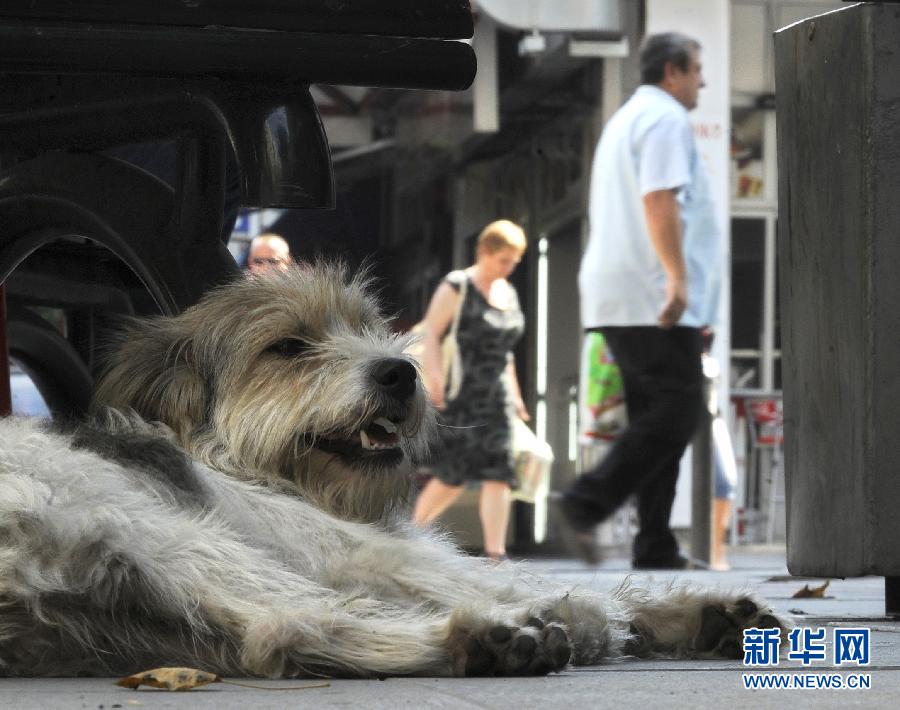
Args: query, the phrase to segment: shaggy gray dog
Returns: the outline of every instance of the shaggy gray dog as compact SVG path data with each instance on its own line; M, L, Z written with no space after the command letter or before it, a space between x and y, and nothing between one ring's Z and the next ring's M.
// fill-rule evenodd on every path
M434 422L414 364L404 352L409 338L391 335L362 277L347 279L339 267L320 266L236 282L217 290L179 316L136 322L118 347L96 394L105 408L95 423L62 433L27 420L5 419L0 427L0 673L11 675L112 674L161 665L190 665L223 674L363 676L540 674L629 654L704 657L739 655L742 628L780 624L757 600L684 587L657 594L627 586L605 597L586 590L556 588L509 565L494 568L406 525L410 460L422 453Z

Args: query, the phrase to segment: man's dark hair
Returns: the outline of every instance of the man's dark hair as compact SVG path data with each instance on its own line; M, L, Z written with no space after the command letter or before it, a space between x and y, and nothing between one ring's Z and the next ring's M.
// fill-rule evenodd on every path
M691 52L701 49L699 42L685 35L673 32L650 35L644 39L640 53L641 84L658 84L663 80L666 63L671 62L683 71L688 71L690 64Z

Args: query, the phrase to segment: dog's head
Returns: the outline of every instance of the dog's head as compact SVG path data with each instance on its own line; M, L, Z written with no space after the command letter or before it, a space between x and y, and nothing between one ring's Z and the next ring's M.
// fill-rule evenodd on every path
M384 507L408 488L408 463L422 454L433 420L414 362L404 352L409 337L391 334L364 275L349 278L341 266L320 264L313 267L297 266L285 273L244 278L210 292L197 304L175 318L160 317L134 323L114 353L96 392L97 404L135 410L146 419L162 421L173 429L181 444L197 458L232 475L273 481L286 479L331 512L356 519L382 518Z

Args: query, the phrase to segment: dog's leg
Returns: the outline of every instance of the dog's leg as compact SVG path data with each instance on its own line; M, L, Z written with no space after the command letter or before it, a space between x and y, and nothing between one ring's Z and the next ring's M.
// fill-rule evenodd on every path
M588 665L624 655L687 657L739 657L743 628L786 626L763 603L745 596L686 588L675 588L656 593L625 585L609 596L585 589L567 590L522 571L514 565L490 566L479 560L461 555L448 544L411 535L402 538L380 534L366 527L366 538L332 569L329 584L338 588L361 584L378 597L401 603L425 602L438 609L458 610L479 610L483 617L502 612L510 627L549 624L563 625L568 632L572 653L571 662L577 665Z
M614 594L614 598L630 621L631 637L624 650L627 654L639 656L660 656L686 658L742 658L743 630L751 627L786 629L788 625L777 617L763 602L748 595L730 594L714 590L702 590L688 586L667 588L662 591L654 591L623 585Z
M344 565L334 569L330 583L338 588L351 584L362 584L382 599L428 602L435 608L463 611L462 618L475 609L483 619L502 612L510 628L551 625L564 626L570 639L572 664L589 665L622 655L715 658L735 658L741 655L743 629L788 627L761 602L748 596L686 587L673 587L657 593L625 584L609 596L585 589L567 590L508 565L492 567L479 560L460 555L450 545L411 536L404 539L378 535L370 530L364 544L347 554Z
M390 638L390 630L413 630L428 622L427 635L418 634L418 642L431 644L423 656L434 657L434 638L440 649L440 659L419 672L438 674L480 675L539 674L562 668L570 656L568 637L558 623L546 623L534 617L523 597L494 584L490 592L477 579L487 580L484 571L473 559L462 557L449 546L428 543L417 537L407 538L389 534L374 526L341 521L290 497L267 495L262 491L217 478L219 505L231 520L237 518L239 508L244 509L240 525L244 536L260 540L289 567L315 577L323 586L355 601L348 608L366 628L387 621L387 629L369 636ZM462 573L458 579L450 579L454 571ZM436 633L432 624L440 619L439 629ZM290 648L290 643L279 643L281 647ZM345 623L360 623L348 618ZM284 625L289 629L296 621Z
M372 595L399 605L426 605L430 608L452 612L457 635L451 634L456 641L452 643L456 657L466 657L465 646L471 636L482 638L493 634L499 638L508 636L504 631L492 629L498 625L506 627L513 635L521 633L533 635L538 631L555 638L549 651L537 650L538 655L552 656L551 670L556 670L568 660L580 665L596 663L620 655L628 636L628 623L620 609L603 596L586 590L568 590L531 574L519 566L507 564L496 567L482 560L462 555L452 546L442 541L428 538L414 531L397 536L368 526L346 529L353 541L328 570L327 584L337 589L366 588ZM561 647L562 636L552 629L565 628L569 639L564 651ZM539 648L545 644L538 634ZM481 654L476 644L474 654Z

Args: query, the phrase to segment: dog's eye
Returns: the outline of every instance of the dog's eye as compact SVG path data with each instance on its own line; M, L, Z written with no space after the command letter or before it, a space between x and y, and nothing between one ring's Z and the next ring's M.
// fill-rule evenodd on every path
M292 358L300 356L306 353L311 347L308 342L297 338L286 338L273 344L266 350L285 358Z

